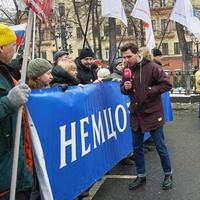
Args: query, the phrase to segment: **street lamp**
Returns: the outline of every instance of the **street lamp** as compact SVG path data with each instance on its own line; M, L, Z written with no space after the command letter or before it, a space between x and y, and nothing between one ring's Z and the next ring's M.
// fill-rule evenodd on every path
M72 53L72 48L71 44L68 43L69 38L73 37L72 36L73 27L68 23L67 24L67 19L65 13L65 4L63 3L59 3L58 6L59 16L56 16L55 24L53 28L54 28L55 34L54 33L55 39L60 38L61 42L61 47L63 51L68 51L66 52Z

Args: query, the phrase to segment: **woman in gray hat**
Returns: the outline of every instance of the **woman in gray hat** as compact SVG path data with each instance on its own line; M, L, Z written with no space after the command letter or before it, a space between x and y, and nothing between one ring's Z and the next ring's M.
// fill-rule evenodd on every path
M31 89L37 89L47 87L49 87L49 83L51 82L52 78L53 78L51 73L52 69L52 65L46 60L41 58L37 58L32 60L31 60L28 65L27 75L28 77L28 84Z

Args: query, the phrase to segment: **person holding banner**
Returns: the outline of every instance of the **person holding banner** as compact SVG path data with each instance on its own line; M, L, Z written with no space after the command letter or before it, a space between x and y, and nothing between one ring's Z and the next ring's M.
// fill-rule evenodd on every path
M132 129L133 137L133 144L136 167L137 176L129 185L130 190L136 189L146 183L146 174L144 156L143 147L144 133L148 131L150 133L159 155L164 173L164 179L162 187L165 190L171 189L173 184L172 175L172 169L168 151L167 147L165 143L163 130L163 126L165 122L162 103L161 94L171 89L172 85L169 81L168 77L161 67L153 62L152 61L150 49L146 48L142 48L140 52L138 48L134 43L129 43L121 47L122 56L127 64L126 69L130 71L129 76L123 75L121 86L121 92L126 95L129 95L130 99L130 124Z
M28 79L28 84L31 89L38 89L48 87L50 87L50 85L49 85L53 78L52 74L51 73L52 69L52 65L46 60L42 58L37 58L32 60L31 60L28 65L27 73Z
M13 57L16 52L16 35L12 28L4 24L0 24L0 175L0 199L9 199L9 194L11 182L12 168L13 155L15 135L16 131L17 115L18 108L27 102L30 91L30 88L25 84L18 84L12 76L9 70L9 65ZM20 141L19 158L18 162L17 181L17 188L16 199L26 199L28 200L30 195L33 184L32 165L32 156L31 152L30 139L29 135L25 134L24 128L24 124L22 122L22 132Z

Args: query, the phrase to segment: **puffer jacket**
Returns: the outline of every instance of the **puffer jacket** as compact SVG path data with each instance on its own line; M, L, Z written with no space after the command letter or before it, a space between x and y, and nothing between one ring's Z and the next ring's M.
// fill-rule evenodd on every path
M132 84L132 88L129 90L125 90L124 85L125 80L123 76L121 86L121 92L126 95L129 95L130 99L130 125L135 131L139 131L143 133L146 131L150 131L155 129L163 125L165 121L164 116L162 103L161 94L171 89L172 85L169 81L169 79L163 70L162 67L150 61L143 59L141 62L131 67L132 75L133 75L131 80Z
M12 105L9 100L7 96L8 92L14 87L14 82L8 71L8 66L1 62L0 63L0 195L4 192L9 191L11 183L12 165L13 156L14 142L15 132L17 117L17 111ZM18 164L17 187L17 191L22 191L28 188L31 188L33 184L33 179L31 170L27 167L24 145L24 129L22 126L22 130L20 142L19 157Z

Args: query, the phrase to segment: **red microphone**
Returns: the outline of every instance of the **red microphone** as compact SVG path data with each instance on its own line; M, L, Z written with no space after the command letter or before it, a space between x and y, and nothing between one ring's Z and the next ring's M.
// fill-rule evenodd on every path
M132 77L132 70L131 72L130 68L125 68L123 73L124 83L126 81L130 81Z

